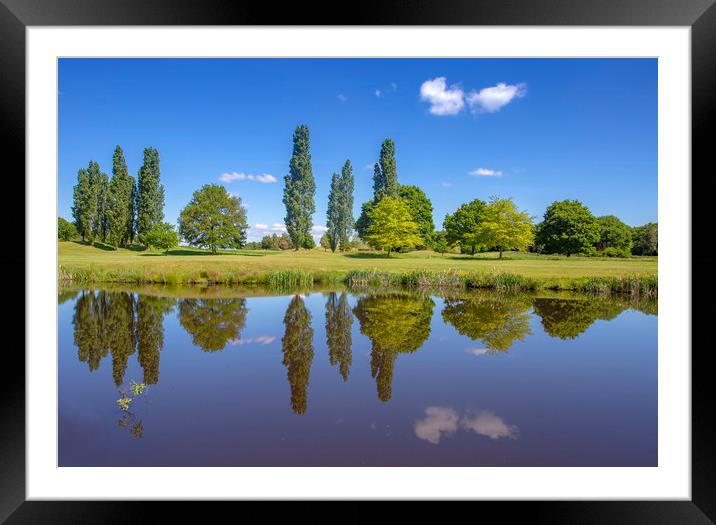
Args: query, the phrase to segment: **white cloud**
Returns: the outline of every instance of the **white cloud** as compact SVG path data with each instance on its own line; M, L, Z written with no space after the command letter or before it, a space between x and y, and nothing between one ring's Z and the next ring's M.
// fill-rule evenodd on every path
M375 96L380 98L382 95L382 93L380 89L376 89L374 93L375 95Z
M313 234L321 234L327 231L329 229L325 226L319 225L313 225L312 230L311 230Z
M479 168L468 172L468 175L473 176L490 176L499 177L503 175L502 171L494 170L486 168Z
M287 232L286 226L284 224L280 223L273 223L271 229L272 231L283 232Z
M441 184L442 187L449 188L453 186L454 185L450 182L446 181L442 181Z
M498 83L497 85L481 89L480 91L471 91L466 97L467 102L473 112L476 113L488 112L489 113L496 112L516 98L524 97L528 89L525 83L512 85L503 83Z
M258 230L268 230L268 224L266 224L258 223L254 225L254 228Z
M371 164L366 164L364 167L365 170L374 170L374 163L369 163Z
M416 421L415 426L415 433L418 438L429 442L433 444L438 444L442 434L452 434L458 429L458 415L452 408L435 406L430 406L425 408L426 418Z
M489 353L488 349L482 348L469 348L465 351L473 355L478 356L484 355L488 353Z
M390 85L391 89L393 92L397 91L398 87L398 86L395 82L391 82Z
M336 97L342 102L346 102L348 99L349 98L345 95L341 93Z
M229 173L224 173L219 176L219 180L225 183L229 183L236 180L245 180L254 181L265 184L275 183L277 182L277 178L270 174L266 174L258 175L248 174L241 172L233 172Z
M448 88L445 77L437 77L437 78L423 82L420 89L421 100L426 101L430 104L430 113L439 116L458 114L464 108L464 92L459 86L453 85Z
M490 411L485 410L476 415L467 415L462 418L460 422L461 429L471 430L481 435L487 436L494 440L505 438L516 439L519 433L518 427L514 425L507 425L504 420Z

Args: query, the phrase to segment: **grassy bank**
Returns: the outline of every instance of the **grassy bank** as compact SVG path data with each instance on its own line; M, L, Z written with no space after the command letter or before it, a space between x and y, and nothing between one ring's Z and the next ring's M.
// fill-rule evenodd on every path
M315 250L294 252L240 251L226 252L213 256L204 251L182 248L173 250L167 255L158 252L121 249L116 251L103 247L89 246L73 242L59 242L58 277L61 281L84 283L114 282L127 283L262 285L280 288L344 283L353 287L376 286L402 286L414 288L487 288L512 291L548 289L606 293L614 292L640 295L657 295L657 258L640 258L628 259L561 257L511 253L499 260L495 254L480 254L474 257L453 254L441 256L431 252L414 252L386 257L382 254L357 252L342 254Z

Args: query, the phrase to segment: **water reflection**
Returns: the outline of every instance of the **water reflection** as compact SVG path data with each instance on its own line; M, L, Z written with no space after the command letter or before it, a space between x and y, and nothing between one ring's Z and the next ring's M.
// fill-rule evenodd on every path
M137 353L137 360L143 371L143 382L148 385L158 384L160 355L164 345L164 317L177 307L179 324L191 337L193 345L206 352L220 351L228 345L260 344L269 345L277 336L265 335L242 338L249 310L246 297L208 298L177 298L124 291L67 290L59 292L58 303L75 298L73 319L74 343L78 350L78 359L92 371L96 370L104 357L111 355L113 382L122 386L130 355ZM575 339L597 320L611 320L629 307L651 314L657 311L656 301L631 302L624 299L573 296L561 297L475 293L462 293L444 298L441 316L444 323L453 327L461 335L481 343L483 347L468 348L467 352L479 356L508 351L517 341L524 341L533 333L530 327L531 307L539 318L546 334L562 339ZM325 313L326 346L330 365L336 367L344 382L348 382L352 364L352 337L353 315L358 319L361 333L371 341L370 370L376 384L378 399L384 402L391 400L395 363L398 355L413 353L426 343L430 335L434 301L429 295L405 292L358 294L353 308L351 294L345 290L326 292ZM287 369L291 407L296 414L306 414L310 372L314 355L312 315L301 295L293 295L283 316L282 363ZM451 414L437 411L430 421L447 427L452 418ZM483 428L488 415L477 416L470 428Z
M488 437L493 440L497 440L505 438L517 439L520 429L515 425L508 424L500 417L488 410L474 411L468 410L461 418L455 409L449 407L429 406L425 409L425 417L416 421L414 430L417 437L432 444L439 444L441 437L453 435L460 429Z
M303 298L299 295L294 295L286 311L283 321L285 328L285 333L282 339L283 364L288 370L287 375L291 391L291 407L296 414L305 414L307 407L307 392L309 380L310 370L314 355L313 342L313 330L311 326L312 317L304 302Z
M335 292L329 292L326 304L326 322L325 326L330 366L338 365L339 372L344 381L348 380L352 358L352 336L351 332L353 321L353 317L348 300L348 294L344 291L339 295Z
M433 300L428 296L399 293L392 294L360 296L353 313L359 319L361 332L371 340L371 374L376 380L379 400L388 402L392 396L392 386L395 360L400 353L413 353L422 346L430 335L430 326L434 304Z
M471 294L458 298L450 298L446 299L442 315L443 320L453 326L462 335L469 337L473 340L480 340L484 345L486 349L473 349L474 355L479 355L507 351L517 340L522 341L532 332L529 325L530 317L529 310L531 306L531 298L523 296Z
M244 297L236 299L182 299L179 304L179 320L181 325L192 337L192 343L207 352L220 351L229 343L239 340L241 332L244 328L248 311Z

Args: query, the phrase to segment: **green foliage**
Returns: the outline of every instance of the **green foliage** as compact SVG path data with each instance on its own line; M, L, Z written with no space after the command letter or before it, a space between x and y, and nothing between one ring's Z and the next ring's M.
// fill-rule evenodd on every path
M372 200L363 203L361 207L361 213L355 224L355 229L360 239L366 240L366 236L370 225L370 221L369 217L375 204Z
M481 220L477 224L475 232L475 239L478 244L497 249L501 259L503 250L525 250L533 243L533 227L531 217L525 212L519 211L511 199L503 199L496 197L492 197L489 204L484 207Z
M612 253L626 253L626 257L630 255L633 243L632 238L632 228L627 225L612 214L607 216L602 216L597 219L600 226L600 238L596 245L597 250L604 251L608 248L613 248ZM609 255L605 253L605 255L612 256L624 256L622 255Z
M626 258L630 257L631 253L629 250L621 248L607 247L602 252L603 256L611 257Z
M179 238L173 224L162 222L156 225L153 229L145 233L144 238L145 243L148 245L165 251L165 253L170 249L179 245Z
M330 248L334 253L339 245L341 235L340 228L343 210L341 202L342 200L340 182L339 176L335 173L332 174L329 196L328 198L327 219L327 231L321 239L320 245L326 249ZM324 236L326 240L326 245L324 245Z
M354 178L350 161L346 160L341 172L340 183L340 207L341 211L340 216L340 221L337 227L339 234L339 243L341 251L345 251L350 249L350 239L353 229L354 220L353 217L353 209L354 199L353 195L354 189Z
M460 245L462 252L473 255L483 247L478 239L477 230L478 226L483 219L484 214L487 204L483 201L479 199L474 199L473 201L463 204L452 214L446 215L443 223L443 227L446 233L446 240L449 246Z
M399 185L399 197L405 201L409 208L414 222L417 223L419 234L424 241L416 246L419 250L433 245L435 237L435 229L433 219L433 209L431 201L427 196L419 187L412 185Z
M397 293L385 295L370 295L360 297L353 312L360 322L360 332L371 340L371 374L376 380L379 400L388 402L392 396L392 385L395 361L399 353L410 353L420 348L429 337L434 302L427 296L417 296Z
M133 398L129 397L121 397L121 398L117 400L117 404L121 410L126 411L128 411L130 405L133 401Z
M374 167L373 190L374 188L374 202L377 202L386 196L397 197L399 193L399 187L397 177L397 169L395 157L395 146L393 140L387 137L381 145L380 160Z
M195 191L189 204L181 211L179 219L179 233L190 245L210 248L213 254L217 254L217 248L241 248L245 243L248 226L245 208L241 206L241 198L230 195L224 186L213 184L206 184L199 190Z
M658 223L649 223L642 226L636 227L632 229L633 241L633 245L632 252L636 255L640 255L644 256L651 255L658 255Z
M565 200L552 203L546 210L543 221L540 225L536 243L541 246L545 253L560 253L569 256L573 254L588 254L594 250L594 245L600 240L600 228L599 223L586 206L575 200Z
M469 294L457 299L450 298L446 299L442 315L444 321L454 326L460 334L469 337L473 340L481 340L488 352L505 352L518 340L523 340L532 333L529 325L531 301L528 297L500 295L492 294L488 296Z
M368 216L370 223L365 239L372 247L387 250L389 255L391 251L404 247L412 248L420 244L423 240L419 234L419 229L412 217L408 205L401 198L385 197L372 207Z
M314 355L313 342L313 330L311 326L311 315L300 295L295 295L288 306L283 320L285 327L285 333L282 339L283 363L287 368L288 379L291 391L291 405L295 414L304 414L307 409L307 392L311 367Z
M75 239L79 237L79 233L75 225L61 217L58 217L58 239L64 241L69 241Z
M322 235L319 242L320 246L326 250L330 249L335 252L335 248L332 244L333 240L333 238L330 234L330 230L329 230Z
M337 292L329 292L328 299L326 305L326 316L325 329L329 354L329 361L332 366L338 365L340 374L344 381L348 380L352 358L352 353L351 349L352 341L352 337L351 330L353 321L353 317L346 292L342 292L339 299Z
M260 246L261 249L274 250L286 250L294 248L291 241L287 233L279 235L275 233L273 234L264 236L261 241Z
M160 169L159 154L156 149L149 147L144 149L143 163L139 171L137 185L136 207L137 233L140 241L144 243L144 235L153 229L158 223L162 222L164 215L164 188L160 181Z
M109 186L107 209L107 217L109 240L114 247L125 246L130 242L133 235L132 231L134 222L133 214L134 182L133 178L129 176L125 159L121 147L117 145L113 157L113 165L112 176Z
M289 235L295 248L311 248L315 243L311 235L312 221L312 216L315 211L314 199L316 188L312 170L309 139L309 130L304 124L296 128L293 137L293 152L290 162L290 172L284 178L283 202L286 208L285 224Z
M147 388L147 385L144 383L137 383L136 381L132 380L130 382L130 393L135 396L138 396L143 394Z
M438 231L435 235L434 247L433 248L436 253L444 254L450 251L450 248L447 241L447 235L445 231Z
M192 336L192 343L206 352L221 351L230 341L238 341L245 324L248 309L244 298L231 299L184 299L180 301L178 309L180 325Z

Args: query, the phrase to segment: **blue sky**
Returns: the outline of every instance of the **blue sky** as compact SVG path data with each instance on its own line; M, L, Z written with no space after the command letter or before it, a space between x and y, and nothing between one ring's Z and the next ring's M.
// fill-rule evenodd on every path
M399 183L419 185L433 202L436 227L440 228L445 215L472 198L511 197L539 221L551 201L572 198L583 202L597 215L615 214L631 226L657 220L657 59L59 59L59 99L58 214L70 219L72 195L78 169L95 160L111 176L112 153L117 143L123 148L131 175L136 176L145 146L159 149L162 181L166 191L165 220L174 222L194 191L207 183L223 183L247 205L251 241L280 228L283 222L282 187L292 149L292 132L299 123L309 125L316 190L315 224L323 227L331 174L350 158L355 174L355 217L372 192L372 165L377 159L382 141L388 136L395 141Z

